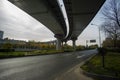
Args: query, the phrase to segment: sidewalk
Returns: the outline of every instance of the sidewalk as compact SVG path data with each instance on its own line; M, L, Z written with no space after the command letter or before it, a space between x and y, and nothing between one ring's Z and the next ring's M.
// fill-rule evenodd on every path
M95 80L82 74L82 69L81 71L80 67L82 64L82 63L78 65L71 69L65 73L61 75L60 75L54 80Z

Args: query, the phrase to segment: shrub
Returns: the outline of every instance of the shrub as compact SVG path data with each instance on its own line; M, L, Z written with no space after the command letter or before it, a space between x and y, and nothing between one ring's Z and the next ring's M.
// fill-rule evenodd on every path
M120 48L108 48L106 49L110 52L119 52L120 54Z
M16 50L12 49L0 49L0 52L14 52Z
M107 49L103 48L98 48L98 53L103 56L107 53Z

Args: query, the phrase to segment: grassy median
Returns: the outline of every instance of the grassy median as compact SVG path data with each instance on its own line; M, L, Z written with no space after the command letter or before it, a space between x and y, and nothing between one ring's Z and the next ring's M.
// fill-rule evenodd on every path
M102 64L102 58L101 60L102 56L101 55L97 55L95 56L84 64L85 65L81 66L82 69L89 72L98 74L111 76L115 77L119 77L120 79L120 53L110 52L108 52L105 56L105 66L103 69Z
M30 56L40 55L44 55L53 54L62 53L64 51L58 50L34 50L36 51L31 51L27 52L29 51L25 52L15 52L17 51L13 52L0 52L0 59L5 58L17 57Z

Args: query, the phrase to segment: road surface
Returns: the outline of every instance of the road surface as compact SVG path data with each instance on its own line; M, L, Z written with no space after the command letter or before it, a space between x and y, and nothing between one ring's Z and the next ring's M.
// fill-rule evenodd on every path
M95 50L86 50L88 51L72 52L63 54L61 53L62 54L47 55L37 56L23 57L17 58L5 59L1 59L0 62L0 80L54 80L56 77L57 76L62 73L68 70L74 66L80 63L86 59L93 55L98 51Z

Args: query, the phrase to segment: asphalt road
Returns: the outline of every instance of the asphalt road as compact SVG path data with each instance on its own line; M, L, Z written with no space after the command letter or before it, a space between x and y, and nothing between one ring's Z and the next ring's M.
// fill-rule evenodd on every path
M26 57L17 58L5 59L1 59L0 62L0 80L54 80L58 75L64 73L62 72L66 71L76 65L80 63L91 56L95 53L96 53L96 50L86 50L88 51L74 52L68 53L62 54L64 53L59 54L49 55L36 56Z

